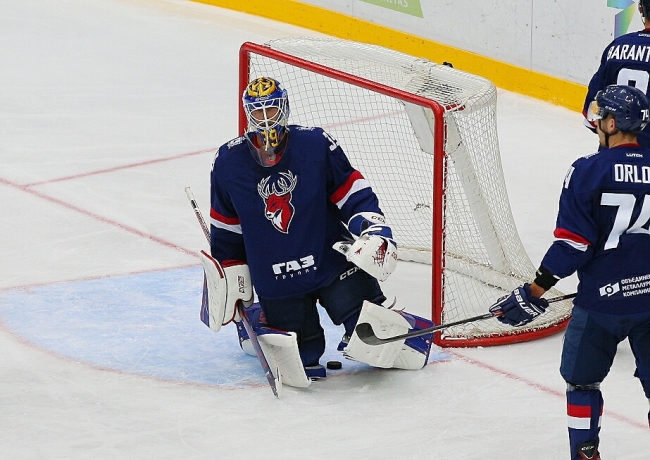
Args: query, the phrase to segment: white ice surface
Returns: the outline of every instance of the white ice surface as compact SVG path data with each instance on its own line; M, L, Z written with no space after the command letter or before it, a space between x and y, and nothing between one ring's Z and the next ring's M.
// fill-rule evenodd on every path
M0 0L0 459L216 459L243 458L296 459L568 459L564 384L558 372L561 335L530 343L492 348L433 351L434 361L421 371L352 371L336 373L302 391L286 387L282 400L274 399L254 363L234 348L224 351L222 343L235 344L232 329L219 338L199 322L200 271L193 252L205 243L182 189L191 185L203 210L207 210L209 171L215 148L236 134L237 56L241 43L315 33L212 7L179 0ZM570 161L595 149L596 138L581 126L580 114L500 90L498 120L502 159L513 212L525 247L536 265L551 241L561 183ZM648 405L638 381L632 377L635 362L625 342L603 387L605 402L601 449L604 460L650 459L650 439L646 420ZM384 288L409 310L426 316L430 294L427 267L403 262ZM568 292L576 287L571 278L561 285Z

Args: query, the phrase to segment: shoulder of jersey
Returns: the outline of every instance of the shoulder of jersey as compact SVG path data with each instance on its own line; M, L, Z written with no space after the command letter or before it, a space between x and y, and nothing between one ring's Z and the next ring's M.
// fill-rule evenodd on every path
M228 157L232 154L235 154L243 149L247 149L246 141L247 141L245 136L240 136L233 139L222 145L219 149L217 153L217 158Z
M298 135L302 136L321 135L323 129L319 127L309 127L298 125L289 125L289 131Z
M650 39L650 31L640 30L641 31L630 32L615 38L612 40L611 45L631 44L630 45L647 42L648 39Z
M235 138L220 146L220 147L215 155L213 162L213 171L217 163L223 167L227 163L234 161L236 162L242 152L248 152L248 148L246 144L246 139L243 135L239 137Z
M244 136L240 136L238 137L233 139L227 142L222 148L222 150L224 146L226 150L234 150L238 148L242 145L246 143L246 137Z
M598 158L601 152L597 152L599 151L585 155L581 157L577 160L576 161L584 160L588 160L594 158Z
M623 152L616 151L611 153L610 149L605 149L600 151L583 156L574 161L573 167L578 168L588 175L603 168L603 165L607 164L620 158L619 155Z

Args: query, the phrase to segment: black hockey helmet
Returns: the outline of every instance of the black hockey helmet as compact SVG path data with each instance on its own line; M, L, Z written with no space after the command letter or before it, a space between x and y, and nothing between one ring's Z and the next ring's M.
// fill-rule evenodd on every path
M642 130L648 122L650 111L648 99L642 91L634 87L623 85L610 85L598 92L594 100L589 108L587 117L589 121L594 121L605 118L608 114L612 115L616 121L616 126L620 131L627 132L638 132Z
M650 16L650 0L639 0L639 4L643 18L650 19L649 14Z

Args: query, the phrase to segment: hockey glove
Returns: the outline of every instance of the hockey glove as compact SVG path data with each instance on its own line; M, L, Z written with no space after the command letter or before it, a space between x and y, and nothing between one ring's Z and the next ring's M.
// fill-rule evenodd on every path
M332 248L345 255L348 260L380 281L385 281L395 269L397 262L397 246L392 237L391 228L385 224L384 217L375 213L360 213L351 218L348 225L350 232L357 237L353 243L347 242L337 242Z
M370 235L370 234L377 235L392 239L392 231L386 224L384 216L380 214L372 212L364 212L353 215L348 222L348 229L355 237L359 237L365 234Z
M513 326L522 326L529 323L545 311L548 306L548 302L544 299L539 298L532 295L530 289L530 285L527 283L515 289L508 295L502 297L489 309L491 313L495 315L499 321L505 324Z

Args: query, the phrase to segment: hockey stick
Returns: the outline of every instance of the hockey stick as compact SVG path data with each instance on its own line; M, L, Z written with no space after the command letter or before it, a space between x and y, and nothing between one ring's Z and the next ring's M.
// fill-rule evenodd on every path
M209 245L211 240L210 232L203 217L196 201L190 187L186 187L185 191L188 198L199 223L200 224Z
M490 312L485 314L446 324L435 326L390 337L384 338L380 338L376 336L371 324L367 323L363 323L357 324L355 330L360 340L369 345L378 345L425 335L454 326L460 325L491 318L498 316ZM568 299L575 297L577 293L573 293L553 298L546 299L548 303L551 303Z
M263 369L268 382L276 398L279 398L282 387L281 375L278 368L276 371L277 379L273 374L268 362L253 328L248 319L245 315L243 310L244 306L240 300L237 307L246 331L260 363Z
M265 357L258 339L252 327L242 311L243 306L240 301L237 307L248 335L265 374L267 380L274 394L278 399L282 388L281 377L278 369L276 372L277 378L274 377L267 359ZM210 233L190 187L186 187L185 191L188 198L199 223L207 240L209 247L211 243Z

